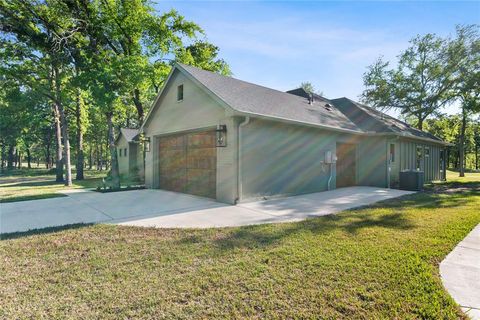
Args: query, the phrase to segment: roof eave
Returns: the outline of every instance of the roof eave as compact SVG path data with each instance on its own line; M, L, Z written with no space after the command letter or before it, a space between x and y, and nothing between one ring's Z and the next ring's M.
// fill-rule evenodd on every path
M453 146L454 144L440 140L430 139L432 138L421 137L410 135L403 132L404 133L378 133L378 135L395 136L402 138L405 138L415 140L419 140L427 142L429 142L446 146Z
M336 127L314 123L295 120L282 117L267 115L258 113L241 111L237 111L234 115L241 116L248 116L261 119L278 121L288 123L296 124L304 126L319 128L334 131L358 135L365 135L365 132L349 129Z

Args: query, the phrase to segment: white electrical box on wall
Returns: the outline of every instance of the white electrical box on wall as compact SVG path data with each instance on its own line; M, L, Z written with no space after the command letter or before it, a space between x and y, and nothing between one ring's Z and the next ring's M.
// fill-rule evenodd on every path
M330 164L330 163L334 163L336 160L336 155L331 151L326 151L325 154L325 163Z

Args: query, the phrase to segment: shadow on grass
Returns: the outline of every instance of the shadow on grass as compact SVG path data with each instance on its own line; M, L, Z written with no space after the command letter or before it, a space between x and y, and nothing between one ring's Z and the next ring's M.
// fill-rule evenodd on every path
M370 228L381 228L395 230L410 230L416 227L414 220L408 217L405 211L411 208L421 208L456 207L469 202L469 196L480 196L480 191L470 190L445 196L437 193L418 193L376 203L371 205L344 211L338 214L312 218L300 222L275 225L252 226L235 229L215 241L217 248L223 251L239 248L254 248L272 246L288 238L294 234L307 232L315 234L325 234L337 230L343 230L349 234L354 236L363 229ZM390 213L373 213L368 209L377 209L379 208L392 209ZM182 241L195 243L198 239L190 236Z
M341 215L333 215L311 218L300 222L275 225L250 226L239 228L229 233L224 237L215 240L215 244L219 250L229 250L237 248L255 248L271 246L288 238L292 235L299 233L325 234L337 230L343 230L353 236L363 229L375 227L402 230L415 229L415 225L400 212L396 212L392 214L377 215L373 215L367 212L363 213L355 213L346 211ZM197 239L190 236L182 242L190 241L194 244Z
M0 241L6 240L15 239L32 236L37 235L45 234L54 233L67 230L76 229L92 226L92 223L80 223L78 224L73 224L55 227L50 227L38 229L34 229L27 231L23 232L19 232L9 233L0 234Z

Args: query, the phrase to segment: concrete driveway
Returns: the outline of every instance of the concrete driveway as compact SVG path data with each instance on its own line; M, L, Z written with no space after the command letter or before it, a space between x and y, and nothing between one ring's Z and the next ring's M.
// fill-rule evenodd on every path
M256 224L296 221L311 217L331 214L344 210L412 193L407 191L368 187L349 187L335 190L292 197L245 203L235 206L223 204L209 199L161 190L140 190L109 193L85 192L72 192L67 197L0 204L0 233L20 232L35 229L81 223L112 223L124 225L167 228L175 227L184 228L201 228L238 226Z

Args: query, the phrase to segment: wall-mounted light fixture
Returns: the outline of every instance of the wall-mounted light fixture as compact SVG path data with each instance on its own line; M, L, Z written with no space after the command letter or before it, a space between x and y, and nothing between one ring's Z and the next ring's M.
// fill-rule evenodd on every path
M146 152L150 152L150 137L144 137L142 140L144 148L145 153Z
M227 134L227 129L226 125L218 125L216 131L216 147L226 147L227 145L227 137L226 132Z

